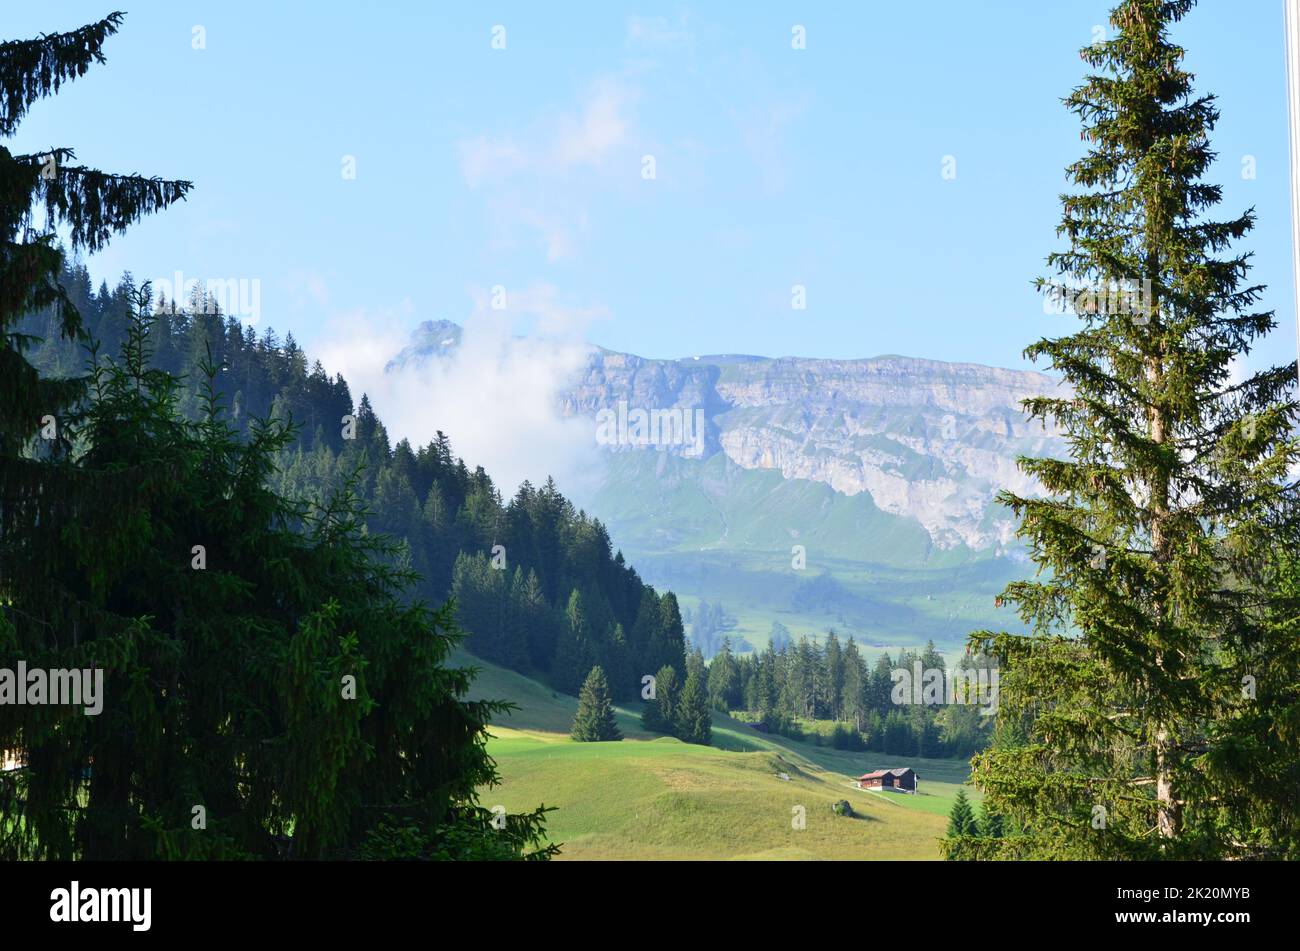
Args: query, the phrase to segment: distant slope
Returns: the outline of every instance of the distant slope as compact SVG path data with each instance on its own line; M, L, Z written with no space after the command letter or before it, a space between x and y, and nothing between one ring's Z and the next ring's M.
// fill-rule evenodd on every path
M848 497L817 481L784 478L777 471L740 468L719 452L703 462L656 451L610 454L606 479L597 491L579 499L610 525L614 537L647 582L674 590L684 606L694 610L700 601L719 601L739 622L732 634L762 650L774 620L799 634L824 632L828 627L856 636L861 644L890 647L923 645L929 638L948 649L960 645L972 629L1007 627L1020 630L1018 619L995 606L995 597L1009 581L1023 577L1027 569L1020 557L936 546L919 523L880 511L866 492ZM796 544L804 560L804 569L791 568ZM828 574L834 584L815 581Z
M908 759L921 777L920 796L868 792L853 787L849 777L879 765L877 754L853 754L762 734L731 718L714 714L714 746L701 748L639 730L639 711L619 710L620 725L628 739L618 743L575 743L566 736L577 702L524 677L459 652L452 664L480 668L470 696L514 701L521 709L493 726L489 749L504 780L497 788L481 790L483 804L514 811L531 802L557 807L547 822L550 839L563 845L561 859L936 859L953 797L968 773L965 762ZM830 804L847 798L859 817L848 819L834 816ZM794 829L795 807L802 807L806 828Z

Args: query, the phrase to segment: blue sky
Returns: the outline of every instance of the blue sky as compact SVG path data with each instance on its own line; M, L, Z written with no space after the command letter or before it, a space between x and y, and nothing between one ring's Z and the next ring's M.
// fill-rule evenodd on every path
M1084 74L1077 52L1106 20L1105 0L879 3L629 4L621 3L136 3L107 49L108 61L35 108L9 147L17 152L72 145L81 161L100 168L190 178L196 186L188 203L139 224L89 263L95 274L260 280L260 321L321 350L372 325L407 329L425 318L467 319L501 284L522 331L537 324L568 329L604 346L659 357L726 352L852 357L892 353L1015 367L1033 338L1064 331L1064 317L1046 315L1029 285L1055 241L1064 166L1082 153L1077 122L1058 102ZM1203 3L1178 30L1201 90L1217 93L1224 116L1214 138L1228 213L1254 204L1261 220L1249 245L1282 327L1258 357L1280 362L1295 358L1281 3L1274 0ZM4 39L71 28L106 14L111 4L7 5ZM794 284L806 287L807 310L790 308ZM795 24L806 29L806 50L790 48ZM945 155L956 158L955 180L940 175ZM344 156L355 156L356 179L343 177ZM496 25L505 27L505 49L491 48ZM1255 157L1256 178L1241 176L1247 155ZM656 160L653 180L642 177L646 154Z

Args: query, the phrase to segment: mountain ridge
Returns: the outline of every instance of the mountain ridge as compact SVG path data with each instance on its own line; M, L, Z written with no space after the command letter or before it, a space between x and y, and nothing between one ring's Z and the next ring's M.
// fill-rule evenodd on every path
M1015 465L1019 455L1063 454L1065 446L1057 433L1025 418L1020 400L1061 391L1061 383L1045 373L896 355L840 359L725 354L652 359L592 345L581 371L557 388L556 407L561 416L596 419L622 412L699 414L698 443L664 438L604 440L606 452L657 450L706 460L719 452L743 470L776 470L785 478L823 483L846 497L866 493L882 512L921 523L938 547L1001 551L1014 543L1010 514L990 509L999 488L1035 495L1038 487ZM396 370L456 352L465 330L450 320L424 321L389 366ZM674 421L690 424L693 419L680 414Z

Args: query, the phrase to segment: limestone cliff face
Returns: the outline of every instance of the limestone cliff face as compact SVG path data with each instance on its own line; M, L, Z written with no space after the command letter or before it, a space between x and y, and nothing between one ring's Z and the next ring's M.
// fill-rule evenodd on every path
M848 496L868 492L876 506L889 513L917 519L941 548L962 542L974 549L1002 548L1013 540L1013 526L1006 514L990 506L1000 488L1033 494L1037 487L1015 466L1018 455L1062 454L1065 446L1059 436L1025 420L1019 401L1058 389L1054 380L1043 374L898 357L846 360L718 356L664 362L603 351L594 354L582 379L564 393L561 409L567 414L594 415L623 401L630 407L702 409L706 420L706 455L720 451L742 468L779 470L783 476L821 482ZM680 452L677 446L663 445L661 451Z
M779 470L783 477L819 481L848 496L867 492L876 506L888 513L918 519L938 546L946 548L962 543L976 550L1005 548L1014 538L1009 514L990 503L1001 488L1034 495L1036 487L1016 466L1017 456L1065 455L1065 444L1058 434L1026 420L1019 402L1027 397L1058 392L1058 383L1046 374L892 356L855 360L778 358L726 355L660 361L596 349L577 379L560 388L558 410L566 416L607 417L624 409L702 411L704 458L720 452L741 468ZM690 456L689 447L667 443L652 448ZM607 450L645 452L647 448L606 444ZM438 345L446 352L447 329L439 324Z

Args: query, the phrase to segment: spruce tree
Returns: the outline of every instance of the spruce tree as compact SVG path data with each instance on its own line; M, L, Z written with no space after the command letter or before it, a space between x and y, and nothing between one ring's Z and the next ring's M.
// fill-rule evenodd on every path
M578 706L572 726L571 737L577 742L615 741L624 739L617 724L604 671L598 664L589 673L580 691Z
M947 834L950 838L965 836L974 836L979 834L979 830L975 815L964 789L959 788L955 798L954 804L950 812Z
M21 489L13 460L27 441L43 428L41 420L71 404L83 389L82 381L40 380L22 354L37 341L14 330L18 319L32 311L50 308L57 314L59 332L72 339L82 334L81 316L58 279L63 256L55 231L56 225L64 226L74 247L98 252L114 233L184 197L191 183L108 173L75 164L73 149L58 146L45 153L15 155L0 144L0 320L0 460L4 460L0 476ZM92 64L105 62L101 47L119 28L124 14L114 13L103 20L74 31L0 44L0 137L12 138L31 104L56 92L63 84L83 75ZM33 205L45 214L45 231L31 227ZM68 439L60 437L51 448L67 449Z
M655 676L655 696L646 701L642 715L642 726L648 731L673 735L676 730L676 712L678 701L678 687L676 671L673 667L666 665L659 669Z
M1020 460L1048 492L1046 499L1002 493L1040 570L1039 578L1010 584L1003 595L1033 631L1027 636L978 631L971 644L1001 660L1000 719L1012 725L1011 738L975 759L974 782L1023 834L1000 840L1017 855L1039 857L1209 857L1279 854L1289 834L1278 827L1284 805L1222 794L1225 785L1237 791L1257 761L1252 752L1279 743L1242 684L1258 682L1259 696L1293 697L1297 674L1268 618L1280 615L1279 548L1296 544L1293 425L1295 365L1265 369L1234 379L1235 363L1275 326L1272 312L1257 309L1263 288L1246 282L1250 255L1228 249L1255 224L1253 210L1224 221L1210 217L1221 188L1202 179L1215 156L1208 138L1219 116L1212 96L1196 94L1169 31L1192 8L1192 0L1124 0L1110 14L1113 37L1082 49L1083 60L1096 70L1064 102L1082 121L1087 154L1067 170L1078 190L1062 197L1061 248L1047 258L1056 275L1038 282L1041 291L1070 302L1074 331L1030 346L1026 354L1065 376L1066 391L1025 401L1029 418L1057 424L1069 443L1071 458Z
M676 596L670 591L665 593L660 600L660 617L650 645L650 658L653 664L660 666L669 665L675 669L678 677L684 678L686 673L686 652L684 628Z
M552 684L558 690L576 697L592 665L592 649L590 632L582 597L578 590L571 591L565 618L561 623L552 670Z
M965 860L973 858L978 854L980 830L976 817L964 789L959 788L950 814L946 837L939 842L946 860Z
M283 498L270 488L277 455L295 437L290 429L263 419L252 423L244 440L221 403L210 349L205 355L197 419L181 415L179 381L150 364L152 301L148 287L121 289L135 311L116 362L95 359L89 382L40 380L23 355L31 341L11 329L25 310L53 308L63 334L78 336L81 320L57 281L61 255L51 233L32 235L25 224L33 200L66 227L74 246L94 250L142 215L184 196L188 183L110 175L68 165L69 149L18 158L0 151L0 523L0 665L103 673L96 714L65 705L0 705L0 748L18 756L20 768L0 773L0 859L313 858L546 858L541 812L508 817L504 830L476 797L499 780L485 749L487 719L506 711L503 704L464 700L471 674L445 665L459 637L449 607L435 612L405 596L413 578L394 566L398 548L367 530L352 484L315 506ZM103 59L99 49L122 19L118 14L82 30L0 45L0 134L10 135L28 105ZM41 438L42 417L53 416L58 435Z
M710 663L708 669L708 681L710 705L721 713L729 713L733 702L739 694L739 670L735 657L732 652L729 637L724 637L719 651Z
M84 341L83 318L59 279L64 259L55 228L63 227L74 249L96 250L140 218L185 197L190 183L106 173L76 164L73 149L58 146L43 154L16 155L0 144L0 649L6 660L25 660L32 668L87 668L98 654L86 637L95 611L86 600L103 581L105 566L122 557L129 517L143 518L148 482L163 475L157 467L89 472L71 464L86 385L84 377L43 379L26 357L37 341L16 327L25 314L43 310L53 315L51 330L68 340ZM75 758L65 754L44 758L45 740L57 730L57 719L49 707L0 705L0 745L27 766L0 781L0 853L6 857L65 856L75 852L77 831L68 786ZM0 44L0 136L11 138L31 105L105 60L101 49L123 20L116 12L101 21L73 31ZM70 739L84 732L76 722L63 724ZM33 227L33 209L44 215L43 229ZM76 577L88 566L89 578Z
M867 711L864 701L865 697L867 675L865 665L853 637L850 637L844 650L844 677L840 701L840 707L843 717L854 724L855 731L862 732L864 716Z
M675 735L684 742L703 745L708 745L711 741L711 714L708 695L707 675L701 668L694 670L688 675L673 717Z
M604 652L611 682L611 696L615 699L623 701L635 695L637 680L633 673L629 649L622 625L616 622L606 641Z

